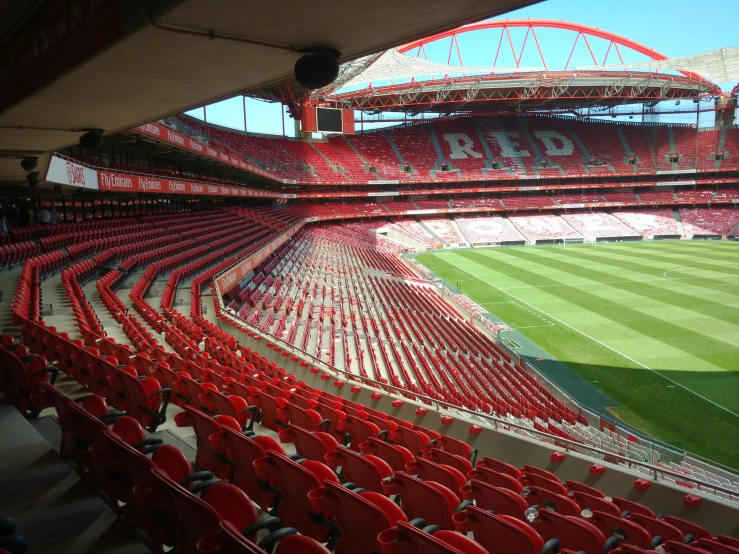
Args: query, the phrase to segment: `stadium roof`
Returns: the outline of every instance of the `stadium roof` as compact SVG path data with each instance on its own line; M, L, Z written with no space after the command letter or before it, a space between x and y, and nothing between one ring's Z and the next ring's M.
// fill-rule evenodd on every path
M600 66L592 66L581 69L611 70L618 68L661 70L665 69L690 72L699 74L717 83L725 83L739 80L739 47L730 47L710 51L694 55L636 63Z
M673 60L649 47L608 31L564 21L526 19L522 20L487 20L444 32L371 56L364 57L342 66L339 77L331 86L308 95L308 103L335 102L344 107L374 112L398 110L413 113L428 111L448 114L517 112L528 110L608 107L630 103L654 103L663 100L693 99L721 94L721 89L712 81L727 82L736 72L736 51L731 48ZM458 35L491 29L501 32L497 50L491 45L496 60L492 66L464 66L459 48ZM561 34L560 48L571 40L572 50L564 66L554 67L551 58L547 64L547 50L536 34L543 29L557 29ZM456 43L460 64L440 63L427 59L426 49L439 41L451 39L448 60ZM579 40L587 46L594 66L570 67L570 60ZM534 38L528 44L535 44L542 67L524 67L521 63L529 34ZM510 43L515 67L497 66L501 44ZM598 63L591 47L592 41L606 41L608 48L602 63ZM509 31L513 28L522 28L527 31L522 44L515 46ZM610 51L620 64L606 63ZM630 63L635 55L636 63Z
M42 172L51 150L73 144L89 129L102 129L108 134L289 79L297 59L318 46L342 52L342 61L351 60L451 28L532 4L539 0L373 0L370 10L365 3L328 0L281 0L270 2L248 2L241 0L98 0L94 2L65 0L7 0L0 3L0 183L24 183L27 172L20 169L19 158L38 155Z

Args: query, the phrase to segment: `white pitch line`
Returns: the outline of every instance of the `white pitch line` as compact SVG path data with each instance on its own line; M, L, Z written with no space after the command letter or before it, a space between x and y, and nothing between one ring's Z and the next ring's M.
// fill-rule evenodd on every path
M546 324L537 325L523 326L518 327L516 326L511 326L512 329L517 330L522 329L537 328L554 326L554 324L552 323L548 323Z
M655 374L661 377L675 385L704 400L739 419L739 414L736 413L685 386L680 383L669 378L657 371L652 369L638 361L608 345L542 310L504 290L499 288L488 281L480 278L461 268L454 266L458 269L466 273L472 277L484 282L497 290L506 294L517 301L527 305L543 314L549 318L563 325L606 348L626 359Z

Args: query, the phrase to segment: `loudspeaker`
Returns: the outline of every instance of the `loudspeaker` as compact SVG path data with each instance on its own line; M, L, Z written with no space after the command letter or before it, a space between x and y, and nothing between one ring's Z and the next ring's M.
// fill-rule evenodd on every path
M339 61L340 53L331 49L321 49L299 58L295 64L294 71L295 77L299 84L308 89L318 89L326 86L332 83L337 77L339 73Z
M103 130L89 130L80 137L79 143L82 148L86 150L93 151L102 146L103 140Z

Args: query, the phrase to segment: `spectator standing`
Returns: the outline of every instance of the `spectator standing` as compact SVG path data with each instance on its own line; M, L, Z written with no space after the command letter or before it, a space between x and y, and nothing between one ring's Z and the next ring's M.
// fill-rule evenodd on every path
M50 223L51 216L50 212L46 206L43 206L39 212L38 215L38 223L42 224L47 225Z
M59 213L58 213L54 204L52 204L50 210L50 222L49 220L50 225L55 225L58 223Z

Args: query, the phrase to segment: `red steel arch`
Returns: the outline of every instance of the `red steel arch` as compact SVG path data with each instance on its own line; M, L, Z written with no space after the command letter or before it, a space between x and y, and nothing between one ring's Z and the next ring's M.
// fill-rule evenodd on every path
M571 22L539 19L526 19L524 20L488 20L467 25L408 43L398 48L399 52L406 53L416 49L425 53L425 46L433 42L452 37L448 64L451 59L452 48L456 45L458 55L461 63L462 58L457 39L458 35L480 30L501 29L501 34L496 55L496 62L506 34L517 68L530 34L533 38L545 69L549 70L536 33L536 28L550 28L577 32L564 72L568 65L578 41L582 35L595 65L604 65L612 46L623 64L623 58L618 47L623 47L638 52L658 61L668 59L665 55L649 47L625 37L593 27ZM594 54L587 37L594 37L610 41L603 63L599 63ZM527 28L518 56L509 32L509 28ZM684 75L705 82L709 82L704 78L692 72L681 71Z

